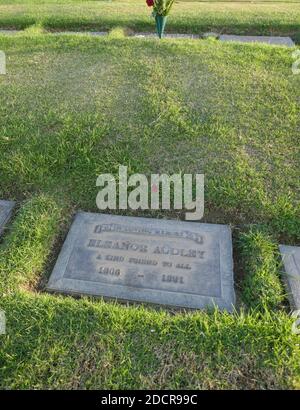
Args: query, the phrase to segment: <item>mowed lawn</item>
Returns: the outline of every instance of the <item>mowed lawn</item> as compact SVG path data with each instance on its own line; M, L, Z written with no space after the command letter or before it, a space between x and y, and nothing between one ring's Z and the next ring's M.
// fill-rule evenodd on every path
M280 276L279 243L300 244L299 197L300 158L299 147L299 94L300 76L292 75L292 49L277 46L220 43L212 40L200 41L122 38L118 30L103 39L78 34L57 36L29 33L14 37L0 36L0 47L7 55L7 74L0 76L0 198L15 199L18 205L12 222L6 231L0 248L0 306L7 314L7 336L0 336L0 388L300 388L300 358L299 337L291 332L292 321ZM219 312L176 312L144 306L126 306L113 302L48 295L43 290L76 210L96 211L96 178L101 173L118 174L118 165L127 165L130 173L205 173L205 222L230 224L233 229L237 301L237 312L231 315ZM173 211L129 211L125 214L182 219L184 214Z
M81 1L71 0L0 0L0 28L17 28L22 29L34 24L39 24L48 29L57 30L108 30L117 26L122 26L135 31L153 31L153 19L150 15L152 10L147 7L144 0ZM176 1L168 21L167 28L168 32L194 33L198 34L209 31L232 34L277 35L289 35L298 41L300 33L300 1L292 1L243 2L232 1L218 2Z

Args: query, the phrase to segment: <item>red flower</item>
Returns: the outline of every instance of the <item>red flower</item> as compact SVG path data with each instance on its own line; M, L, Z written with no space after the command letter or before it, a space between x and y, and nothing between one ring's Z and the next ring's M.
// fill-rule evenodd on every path
M152 7L154 4L154 0L146 0L147 5L150 7Z

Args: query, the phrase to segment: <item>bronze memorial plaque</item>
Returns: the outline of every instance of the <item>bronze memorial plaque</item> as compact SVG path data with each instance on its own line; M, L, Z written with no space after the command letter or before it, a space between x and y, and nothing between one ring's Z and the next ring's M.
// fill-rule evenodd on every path
M119 216L105 214L77 213L47 286L48 291L116 298L121 300L146 302L164 305L196 309L217 306L221 309L232 310L235 302L233 275L232 246L231 231L228 226L190 222Z
M300 310L300 247L284 245L279 246L283 261L284 267L283 277L287 287L289 300L292 308L295 310Z

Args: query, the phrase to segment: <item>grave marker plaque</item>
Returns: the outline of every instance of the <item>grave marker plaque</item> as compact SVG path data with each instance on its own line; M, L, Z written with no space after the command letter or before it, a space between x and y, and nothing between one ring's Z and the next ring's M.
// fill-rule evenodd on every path
M217 306L221 309L232 310L235 302L233 283L233 271L231 231L229 226L132 217L118 216L103 214L78 213L75 218L49 281L47 290L73 294L85 294L129 301L147 302L164 305L188 308L201 308Z
M11 201L0 200L0 234L1 234L6 223L7 223L11 216L12 211L14 207L15 203Z
M274 45L279 45L284 46L293 47L296 45L290 37L274 36L254 36L232 35L228 35L224 34L219 36L219 40L221 41L230 42L235 41L245 43L262 43Z
M281 245L279 246L282 257L284 266L284 278L288 291L288 295L290 303L293 309L298 310L300 309L300 247L292 246Z

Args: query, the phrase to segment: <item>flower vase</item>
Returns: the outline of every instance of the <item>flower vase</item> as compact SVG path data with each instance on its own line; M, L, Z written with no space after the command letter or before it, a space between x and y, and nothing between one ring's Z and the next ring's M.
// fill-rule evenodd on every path
M164 31L167 19L167 16L157 15L155 17L157 33L159 38L162 38L164 34Z

